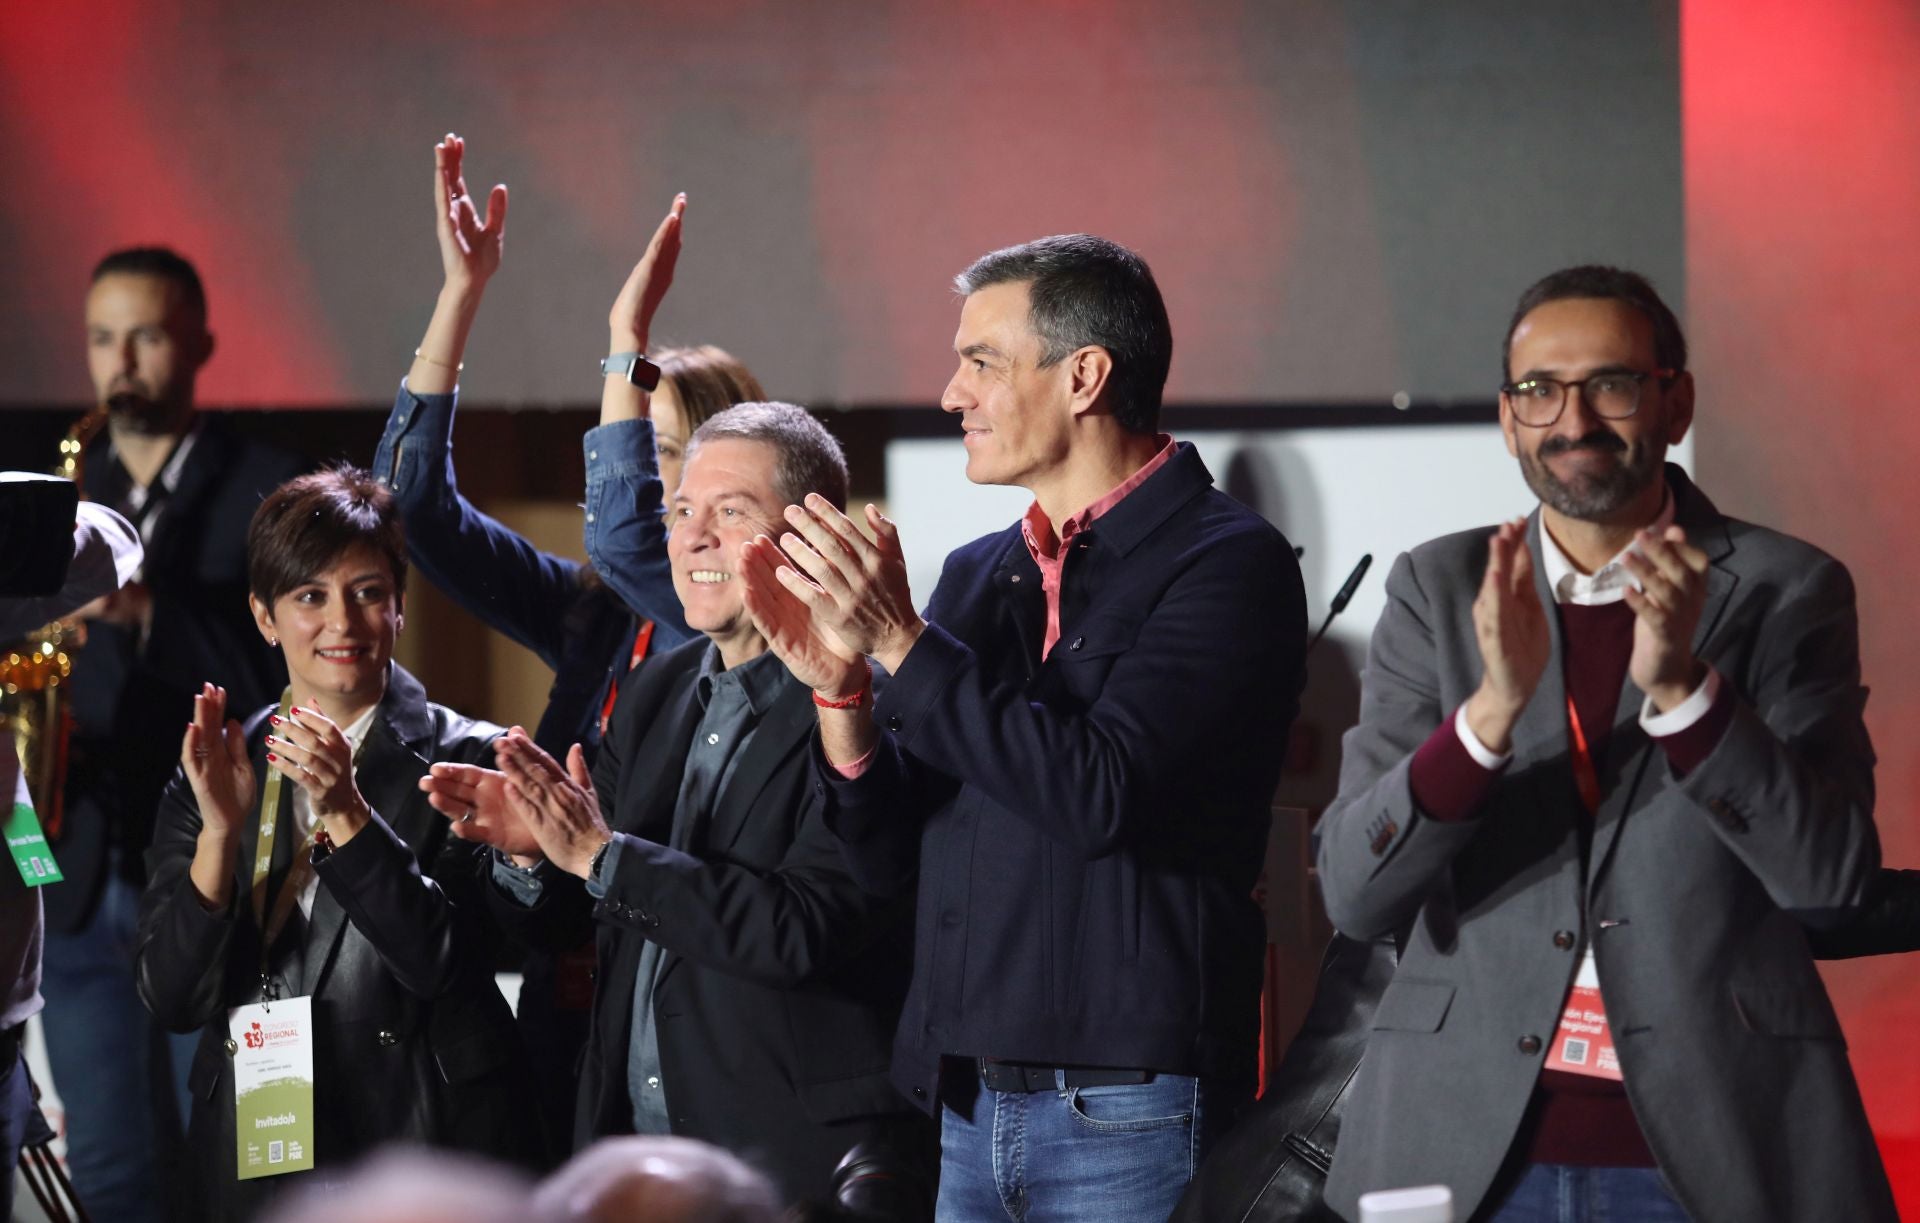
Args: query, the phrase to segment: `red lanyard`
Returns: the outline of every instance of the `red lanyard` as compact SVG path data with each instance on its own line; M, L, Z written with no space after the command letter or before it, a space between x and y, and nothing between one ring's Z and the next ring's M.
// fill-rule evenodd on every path
M1569 694L1567 701L1570 732L1572 764L1576 783L1582 802L1590 814L1597 814L1601 801L1601 790L1596 768L1573 697Z
M650 620L642 620L636 635L627 669L632 671L646 656L655 624ZM604 735L617 700L619 676L615 676L611 684L599 718L599 730Z

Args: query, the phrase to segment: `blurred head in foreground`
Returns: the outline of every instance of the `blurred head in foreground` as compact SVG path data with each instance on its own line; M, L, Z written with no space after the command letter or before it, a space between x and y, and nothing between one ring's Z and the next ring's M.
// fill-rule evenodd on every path
M731 1153L696 1140L663 1136L627 1136L604 1139L582 1151L539 1187L533 1198L536 1217L573 1223L618 1223L643 1219L653 1223L777 1223L783 1216L771 1182Z

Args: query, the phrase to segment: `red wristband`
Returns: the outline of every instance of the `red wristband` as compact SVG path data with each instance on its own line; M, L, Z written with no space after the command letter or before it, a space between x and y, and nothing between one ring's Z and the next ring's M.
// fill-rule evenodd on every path
M857 708L867 703L872 688L872 670L870 662L867 666L865 678L860 688L847 696L830 698L824 697L817 691L812 693L813 702L819 707L830 709L848 709Z

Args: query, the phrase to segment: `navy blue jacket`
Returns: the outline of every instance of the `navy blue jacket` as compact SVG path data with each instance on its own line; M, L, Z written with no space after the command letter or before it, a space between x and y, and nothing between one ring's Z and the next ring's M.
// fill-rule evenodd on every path
M882 732L872 765L858 780L844 781L813 752L830 819L861 885L885 894L918 884L914 975L893 1051L895 1084L931 1110L942 1054L1236 1077L1251 1085L1256 1059L1265 933L1252 893L1263 859L1271 803L1303 679L1306 620L1301 574L1289 544L1267 522L1217 490L1191 444L1182 444L1171 461L1075 539L1065 567L1059 644L1041 661L1046 612L1040 574L1016 525L954 551L926 611L928 626L874 706Z

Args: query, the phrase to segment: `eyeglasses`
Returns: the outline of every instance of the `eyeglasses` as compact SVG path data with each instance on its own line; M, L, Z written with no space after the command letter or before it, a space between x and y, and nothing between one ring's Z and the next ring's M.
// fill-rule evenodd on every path
M1677 376L1676 370L1663 369L1654 371L1608 371L1577 380L1562 380L1544 377L1530 378L1504 384L1501 389L1508 399L1517 422L1532 427L1547 427L1556 423L1565 409L1568 389L1579 388L1589 410L1602 419L1622 419L1632 417L1639 407L1645 380L1656 377L1665 381Z

